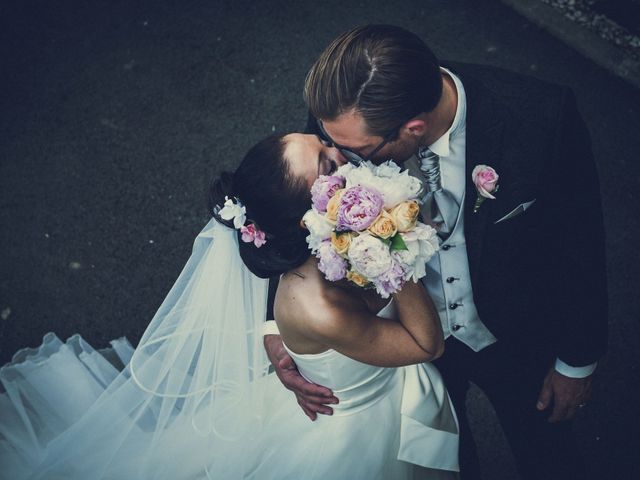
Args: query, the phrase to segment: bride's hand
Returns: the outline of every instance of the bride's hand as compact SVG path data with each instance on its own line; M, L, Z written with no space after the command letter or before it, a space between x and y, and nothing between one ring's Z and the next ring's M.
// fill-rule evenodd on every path
M266 335L264 338L265 349L278 377L285 387L293 392L296 396L298 403L308 417L312 420L316 419L318 413L327 415L331 415L334 411L327 404L337 404L338 400L333 394L331 390L307 381L299 372L292 358L288 354L284 348L280 335Z

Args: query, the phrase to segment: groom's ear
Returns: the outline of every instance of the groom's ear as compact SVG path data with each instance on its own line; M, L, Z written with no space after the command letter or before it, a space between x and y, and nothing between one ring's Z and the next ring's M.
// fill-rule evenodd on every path
M403 127L408 134L412 136L421 137L425 135L427 128L427 124L425 120L421 118L414 118L405 123Z

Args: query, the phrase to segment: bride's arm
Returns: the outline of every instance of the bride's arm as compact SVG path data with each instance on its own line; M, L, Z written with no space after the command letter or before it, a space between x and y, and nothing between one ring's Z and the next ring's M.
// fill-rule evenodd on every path
M421 282L408 281L403 286L402 290L393 296L397 308L400 321L411 335L416 343L426 352L435 356L431 359L440 357L444 352L444 338L440 320L432 300Z
M402 290L393 296L398 313L398 321L382 318L372 314L345 296L325 297L305 305L306 315L309 320L307 334L316 341L335 349L351 358L373 365L391 367L427 362L439 357L444 352L444 340L439 318L431 299L421 284L408 281Z

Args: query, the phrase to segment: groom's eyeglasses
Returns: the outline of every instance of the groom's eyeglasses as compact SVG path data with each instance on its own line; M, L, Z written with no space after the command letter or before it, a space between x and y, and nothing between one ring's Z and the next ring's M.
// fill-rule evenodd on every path
M406 122L404 122L396 129L395 129L383 138L382 142L377 145L367 156L363 157L354 151L348 148L338 144L331 138L324 128L321 120L317 119L317 124L322 134L331 145L338 149L348 162L356 166L360 165L361 163L372 159L376 153L377 153L387 144L392 141L396 134L398 129Z

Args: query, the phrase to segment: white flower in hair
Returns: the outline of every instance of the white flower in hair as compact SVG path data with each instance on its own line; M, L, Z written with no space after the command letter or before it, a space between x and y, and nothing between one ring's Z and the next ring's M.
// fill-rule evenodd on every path
M233 219L233 224L236 229L240 229L245 224L246 220L246 209L238 200L236 204L232 199L230 199L225 195L225 201L224 206L220 209L218 213L222 219L227 220Z

